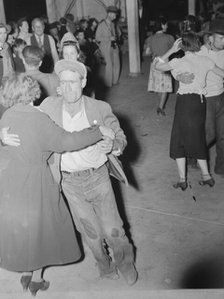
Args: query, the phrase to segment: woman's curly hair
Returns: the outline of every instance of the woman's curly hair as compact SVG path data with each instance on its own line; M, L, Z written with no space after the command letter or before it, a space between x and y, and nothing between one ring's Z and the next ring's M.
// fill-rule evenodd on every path
M26 105L33 102L40 97L41 93L40 87L37 81L28 76L24 74L15 74L4 82L1 88L1 90L0 101L3 106L7 108L11 107L16 104L21 103L25 105Z

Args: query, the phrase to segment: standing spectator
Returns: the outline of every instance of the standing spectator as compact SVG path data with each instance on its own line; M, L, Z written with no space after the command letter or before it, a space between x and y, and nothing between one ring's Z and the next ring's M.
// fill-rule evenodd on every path
M22 39L18 38L19 39L16 39L12 47L13 54L13 58L15 67L15 71L18 73L20 73L25 72L25 68L23 62L23 57L22 52L25 46L26 46L26 42Z
M54 69L54 65L59 59L57 51L53 37L49 35L44 33L45 26L43 21L39 18L35 18L32 22L33 35L30 37L30 41L28 45L36 46L42 49L44 53L43 63L42 64L40 70L43 72L47 73L51 73Z
M155 69L155 60L153 60L151 64L149 75L148 86L148 92L154 92L158 93L159 97L159 103L157 109L157 114L165 116L165 106L167 99L168 93L173 91L172 84L172 79L170 73L167 72L165 73ZM162 56L170 49L174 42L174 38L170 35L166 34L166 32L168 25L166 19L160 19L156 21L154 28L154 34L150 36L147 40L147 44L146 49L148 47L153 59L158 56Z
M62 43L61 48L61 58L63 58L67 60L71 60L75 61L79 60L80 50L78 42L73 40L66 40Z
M79 46L78 41L74 35L70 32L66 32L63 36L60 42L60 49L59 49L61 52L62 45L63 45L65 41L73 41L77 43L77 46Z
M49 33L53 38L54 39L57 50L57 52L60 46L60 40L58 30L58 22L54 22L50 24L49 25Z
M59 28L58 32L60 40L61 40L64 35L68 32L66 28L67 22L68 21L64 18L60 18L59 21Z
M74 20L74 15L70 13L67 13L65 16L66 22L67 20L66 27L67 31L73 33L71 34L75 34L75 32L77 29L77 27Z
M88 21L84 18L80 20L78 24L79 28L80 29L84 31L84 33L85 33L88 27Z
M12 21L13 22L9 22L6 26L8 26L9 29L7 38L7 42L11 47L14 43L15 41L15 39L17 39L19 32L19 31L17 23Z
M105 59L106 65L103 66L103 71L102 75L105 86L110 87L115 84L119 84L118 83L120 72L120 67L119 48L117 42L117 40L114 22L115 21L118 10L116 6L109 6L107 9L107 14L106 18L101 21L98 25L96 32L96 39L99 44L99 47Z
M2 80L3 82L7 77L11 76L14 72L14 65L12 53L10 47L6 41L7 37L7 29L5 24L0 23L0 85L2 84Z
M98 68L101 64L105 64L105 60L104 57L99 48L99 46L95 38L95 35L98 24L98 21L94 18L90 18L89 22L88 23L88 27L85 32L86 39L89 41L92 55L93 56L94 66L92 66L92 69L95 76L98 72Z
M88 26L85 32L85 36L88 41L91 42L95 42L95 35L98 24L98 22L96 18L90 18L88 24Z
M95 58L93 48L92 49L91 44L85 37L85 32L81 29L75 32L77 33L75 35L78 41L81 52L80 58L81 58L83 53L84 55L84 62L83 62L87 68L88 72L87 73L87 83L84 90L85 95L90 96L95 96L94 89L94 77L96 77L94 65L95 61Z
M83 53L85 57L85 65L91 68L92 64L92 58L93 60L91 49L91 45L87 39L85 37L85 32L81 29L80 29L76 31L75 36L79 44L79 47L80 49Z
M27 45L30 41L30 38L32 34L30 33L29 32L29 25L26 18L23 18L19 19L17 23L18 25L19 31L18 38L23 39L26 43Z

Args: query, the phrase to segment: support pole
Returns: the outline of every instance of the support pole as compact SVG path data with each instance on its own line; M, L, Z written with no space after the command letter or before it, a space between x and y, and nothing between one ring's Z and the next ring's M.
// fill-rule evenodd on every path
M196 0L188 0L188 14L191 15L195 16L196 12Z
M137 0L127 0L126 3L127 12L128 28L128 35L129 55L129 60L130 76L137 76L139 75L141 71L140 60L140 56L139 35L139 21L138 8L138 4Z
M49 20L49 24L50 23L57 21L58 19L56 8L56 4L55 1L57 0L46 0L47 15Z
M4 6L4 1L2 0L0 0L0 23L4 23L5 25L6 21L5 13Z

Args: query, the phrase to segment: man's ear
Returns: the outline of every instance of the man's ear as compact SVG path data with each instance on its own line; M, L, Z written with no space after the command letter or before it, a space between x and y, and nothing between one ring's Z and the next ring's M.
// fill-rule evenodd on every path
M81 83L83 89L85 87L87 82L87 78L83 78L81 82Z
M42 59L39 63L39 68L42 64Z

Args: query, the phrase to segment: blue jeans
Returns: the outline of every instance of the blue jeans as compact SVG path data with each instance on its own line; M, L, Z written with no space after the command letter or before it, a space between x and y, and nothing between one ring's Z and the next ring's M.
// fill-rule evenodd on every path
M107 167L104 165L95 170L90 170L70 173L62 172L62 189L68 201L75 224L90 248L98 264L100 275L103 276L116 271L116 267L107 253L104 246L106 242L109 247L113 250L113 254L116 266L119 269L125 268L127 264L134 262L133 248L125 234L123 227L123 223L119 215Z
M216 142L216 154L215 169L215 173L220 174L224 174L224 93L220 94L221 95L210 97L206 97L206 141L208 146L209 146L214 142Z

